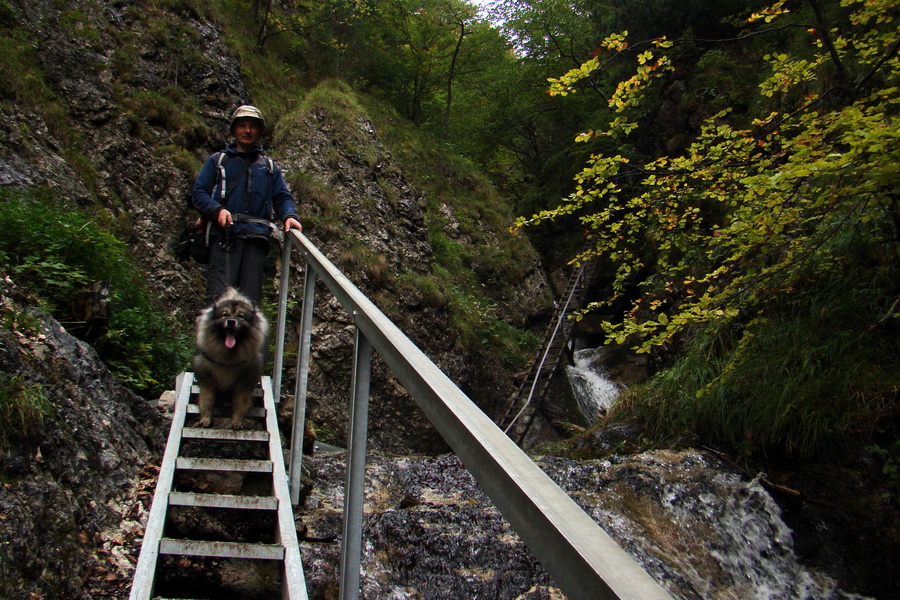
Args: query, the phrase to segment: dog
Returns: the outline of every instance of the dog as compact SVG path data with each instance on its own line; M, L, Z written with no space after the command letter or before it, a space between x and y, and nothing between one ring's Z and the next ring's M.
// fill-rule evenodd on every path
M201 312L196 321L196 353L193 360L193 367L200 390L198 399L200 412L196 427L211 427L214 404L217 398L232 397L231 428L244 429L244 419L252 404L252 396L263 372L265 351L268 332L268 323L263 315L248 298L233 288L229 288L212 305Z

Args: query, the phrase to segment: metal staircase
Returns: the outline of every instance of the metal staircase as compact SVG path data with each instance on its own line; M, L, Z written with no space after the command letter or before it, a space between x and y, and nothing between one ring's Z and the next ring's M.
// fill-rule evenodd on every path
M340 600L358 600L362 587L366 445L372 356L377 353L471 473L567 597L573 600L671 600L671 596L544 472L300 232L291 231L283 244L282 273L290 273L292 251L301 253L304 267L303 307L299 331L290 462L291 478L287 477L273 399L280 396L287 317L289 277L281 279L273 378L262 377L251 417L260 420L259 428L241 432L220 428L197 429L186 425L187 416L199 413L192 373L183 373L177 381L174 415L132 587L130 600L267 598L308 599L291 502L298 504L315 291L319 280L353 319L356 328L344 504L344 529L341 539ZM528 396L511 420L511 426L521 420L546 374L545 368L553 372L572 331L567 312L581 304L591 271L583 267L573 279L535 372ZM210 566L231 561L259 563L274 582L273 588L223 589L220 581L202 581ZM191 511L219 511L215 519L191 518Z
M191 580L189 565L199 562L206 565L205 572L230 561L257 561L262 571L273 573L280 597L293 600L305 600L307 595L290 499L270 377L263 377L254 395L254 406L247 416L257 429L238 430L186 426L188 416L200 413L195 399L199 390L193 383L193 373L185 372L178 378L173 419L129 600L149 600L153 598L220 598L251 597L239 590L228 589L227 582L218 590L211 582ZM192 530L192 511L201 511L206 517L222 523L221 527ZM227 489L228 493L211 493L209 489ZM228 484L210 485L217 480Z

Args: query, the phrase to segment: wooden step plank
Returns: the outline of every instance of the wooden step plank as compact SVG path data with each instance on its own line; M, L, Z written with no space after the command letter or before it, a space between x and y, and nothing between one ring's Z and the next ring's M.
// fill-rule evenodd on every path
M257 386L253 391L253 395L256 397L263 397L264 393L261 387ZM194 384L191 388L191 395L198 395L200 391L199 385Z
M221 471L250 472L271 473L273 469L272 462L268 460L250 460L228 459L206 458L196 458L178 457L176 464L176 468L182 470Z
M261 407L251 407L248 411L247 416L257 418L266 418L266 413L265 408ZM187 407L187 413L193 415L199 414L199 406L196 404L189 404ZM230 413L221 412L221 416L230 416Z
M189 427L182 429L182 438L189 439L223 440L232 441L249 441L268 442L270 434L266 431L248 430L218 429Z
M276 497L260 496L244 496L220 494L177 492L171 492L169 496L169 505L174 506L187 506L207 508L221 508L267 510L277 510L278 504Z
M159 554L173 555L266 560L284 560L284 548L280 545L214 541L184 540L168 538L162 538L160 542Z

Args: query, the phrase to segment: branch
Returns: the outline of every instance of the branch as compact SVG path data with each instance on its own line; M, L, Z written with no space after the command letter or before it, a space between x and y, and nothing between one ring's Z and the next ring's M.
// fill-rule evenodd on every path
M852 88L857 92L880 70L883 65L895 55L896 55L900 46L900 38L894 42L893 45L868 73Z
M777 492L805 502L831 508L840 508L837 504L816 498L811 497L804 492L775 483L770 480L762 473L757 476L762 486L772 491ZM747 470L723 453L707 446L702 446L703 449L711 453L744 473L747 477L754 478L754 476Z
M829 35L824 15L817 0L807 0L814 12L819 25L816 29L820 32L823 41L826 46L838 73L839 78L845 88L850 89L850 78L840 57Z

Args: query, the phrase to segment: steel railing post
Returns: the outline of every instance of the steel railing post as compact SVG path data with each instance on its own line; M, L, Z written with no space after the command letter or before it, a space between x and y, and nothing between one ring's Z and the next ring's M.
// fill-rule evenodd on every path
M369 395L371 376L372 345L358 328L356 334L353 379L353 395L351 409L351 428L349 438L346 482L344 504L344 525L343 529L340 598L344 600L355 600L359 597L362 538L362 529Z
M291 501L294 506L298 505L301 485L303 442L305 431L305 417L306 409L313 311L315 300L315 288L317 280L316 274L311 265L307 262L305 269L303 301L300 326L294 401L293 422L291 437L289 485Z
M293 238L285 235L283 242L283 249L281 261L281 277L279 294L277 324L276 331L274 365L272 378L274 401L279 404L281 387L286 323L287 302L290 274L290 261Z

